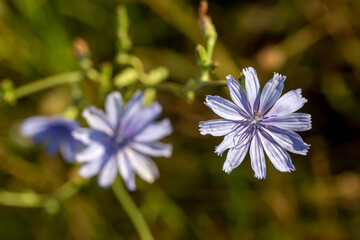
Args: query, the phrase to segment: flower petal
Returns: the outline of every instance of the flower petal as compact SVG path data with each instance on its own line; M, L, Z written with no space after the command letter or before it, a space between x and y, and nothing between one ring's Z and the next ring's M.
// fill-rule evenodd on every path
M129 157L127 155L127 151L123 151L118 153L118 164L119 172L128 190L133 191L136 189L135 178L135 174L131 164L130 161Z
M252 113L250 109L247 97L243 89L240 84L236 81L234 79L231 75L228 75L226 78L231 97L234 103L243 111L249 115L253 114Z
M89 126L94 129L100 131L104 132L107 134L112 134L113 132L111 125L103 111L92 106L89 106L91 107L87 107L83 112L82 115L86 120Z
M109 121L114 129L117 129L120 122L120 119L122 114L123 102L121 94L118 92L116 91L109 94L106 99L105 106L106 114Z
M139 110L143 108L144 94L140 91L136 91L131 98L127 103L125 107L124 113L122 118L122 122L124 122L124 123L129 121L129 119L136 117L137 114Z
M266 133L262 132L263 133L259 134L261 141L266 153L270 160L272 162L276 169L282 172L289 172L295 170L295 168L292 163L289 154L272 138Z
M260 97L260 86L257 74L254 68L250 67L242 70L243 73L245 77L245 86L247 95L250 105L250 107L252 111L253 112L257 111L259 105Z
M293 131L305 131L311 129L311 116L310 114L302 113L291 113L291 114L283 116L275 117L271 117L264 120L263 123L266 126L272 125L286 130Z
M229 101L225 99L218 96L215 96L207 95L205 105L206 105L210 108L218 115L226 119L233 120L243 120L247 115L239 109L236 105Z
M33 136L38 133L45 130L48 126L49 120L47 117L39 116L34 116L36 117L31 117L23 121L20 127L20 131L22 135L30 137Z
M286 76L282 76L281 74L275 73L274 72L274 77L266 83L260 97L260 106L259 111L263 113L264 113L274 105L281 95L283 88L284 84L283 84L286 78Z
M281 97L269 111L269 112L265 114L266 117L277 116L284 116L292 113L296 111L302 107L307 101L306 99L302 97L301 93L301 89L296 89L298 90L293 90L288 92Z
M97 143L93 143L80 152L77 153L75 157L77 162L81 163L82 162L99 161L101 158L105 153L105 147L102 145Z
M213 136L223 136L227 134L236 128L238 122L233 121L225 119L213 119L215 120L201 121L199 124L200 129L200 133L203 135L210 134Z
M266 176L266 167L265 158L262 145L261 144L259 137L259 133L257 132L252 139L249 154L250 152L251 164L251 165L255 173L255 177L259 179L264 179Z
M239 126L239 127L236 132L237 132L233 139L234 143L234 148L239 148L248 143L248 141L252 139L255 133L255 131L253 127L248 125L249 124L245 124L241 126Z
M153 183L155 179L159 177L159 171L157 165L149 158L144 155L130 149L127 149L126 151L128 158L130 161L132 166L135 171L139 176L141 178L145 181L149 183Z
M98 174L101 169L102 165L102 161L98 160L100 161L93 161L86 163L80 167L79 171L79 175L86 179L88 179Z
M114 155L109 158L101 170L100 174L98 178L98 183L100 187L106 188L110 186L114 181L116 177L118 171L117 170L117 157L115 153Z
M235 147L234 146L234 137L237 131L235 130L225 136L223 140L219 145L215 147L215 153L217 153L220 157L223 153L223 152L229 148Z
M49 136L49 138L48 138L46 143L45 150L48 154L52 155L56 154L59 150L60 146L60 139L58 138Z
M137 135L135 136L134 141L141 142L148 142L157 141L161 139L166 136L170 135L171 134L173 130L170 122L169 119L163 119L163 120L149 125Z
M60 142L60 150L61 154L66 161L69 162L74 162L75 158L76 151L77 149L80 145L77 141L73 139L72 140L68 139L70 140L64 141L64 140Z
M33 143L38 144L42 143L40 142L45 142L45 143L51 139L51 131L48 130L50 129L45 129L45 130L37 132L37 133L32 136L32 139Z
M248 151L250 145L250 141L248 141L248 143L243 145L239 148L233 148L229 150L226 160L223 166L223 171L227 172L225 173L230 173L230 172L241 164L245 157Z
M172 145L170 144L165 144L160 142L140 143L133 142L130 146L130 147L143 154L148 155L155 157L170 157L172 153Z
M84 128L78 128L72 131L72 136L77 140L87 145L94 143L100 143L105 145L109 143L110 141L110 137L105 133L101 131Z
M125 121L124 119L121 132L126 136L131 138L137 135L138 134L152 122L157 118L158 118L162 111L162 107L161 106L158 102L155 102L149 106L145 108L139 109L137 113L135 114L130 118Z
M264 130L279 144L284 148L289 151L297 154L306 155L308 151L310 145L306 144L300 136L294 132L275 127L276 126L267 126Z

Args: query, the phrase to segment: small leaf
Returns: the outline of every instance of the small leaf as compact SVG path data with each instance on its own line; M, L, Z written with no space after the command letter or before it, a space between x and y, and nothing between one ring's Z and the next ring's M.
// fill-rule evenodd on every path
M208 57L207 53L205 49L202 45L198 44L200 45L197 45L196 50L196 57L197 61L200 66L207 66L208 64Z
M130 85L134 83L138 80L139 76L139 75L138 71L133 68L125 68L121 73L117 74L114 78L114 82L115 86L119 88L124 87Z
M16 98L14 86L12 81L8 79L5 79L1 84L1 98L9 104L11 105L15 105L16 103Z
M167 68L163 67L161 67L151 70L147 76L143 81L144 84L147 85L155 85L165 80L169 77L169 72Z

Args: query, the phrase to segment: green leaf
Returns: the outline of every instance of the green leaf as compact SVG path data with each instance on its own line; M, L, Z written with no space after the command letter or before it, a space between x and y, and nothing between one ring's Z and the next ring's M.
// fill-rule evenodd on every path
M202 45L198 44L200 45L197 45L196 50L196 59L199 65L203 67L207 66L208 64L208 55L205 49Z
M159 67L159 68L154 69L150 71L148 75L142 80L145 85L155 85L165 80L169 77L169 72L167 68L163 67Z
M7 79L5 79L1 84L1 98L7 102L7 103L11 105L15 105L17 99L16 98L15 90L13 84L11 80Z
M139 79L139 75L138 71L133 68L125 68L121 73L117 74L114 78L114 82L115 86L119 88L128 86L129 85L133 84Z

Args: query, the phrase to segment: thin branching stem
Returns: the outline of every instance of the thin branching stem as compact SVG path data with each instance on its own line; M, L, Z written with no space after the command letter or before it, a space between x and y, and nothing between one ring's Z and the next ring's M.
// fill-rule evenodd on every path
M143 216L132 199L120 178L117 178L113 184L112 187L113 191L119 202L124 208L125 211L128 215L130 219L133 223L136 229L142 240L152 240L154 239L148 226Z

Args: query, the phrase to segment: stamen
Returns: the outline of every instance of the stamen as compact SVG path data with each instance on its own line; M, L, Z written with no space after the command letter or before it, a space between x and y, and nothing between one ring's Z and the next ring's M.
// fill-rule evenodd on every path
M254 111L254 114L251 116L250 117L248 121L254 128L258 129L262 128L260 126L260 124L264 118L261 114L261 111Z

